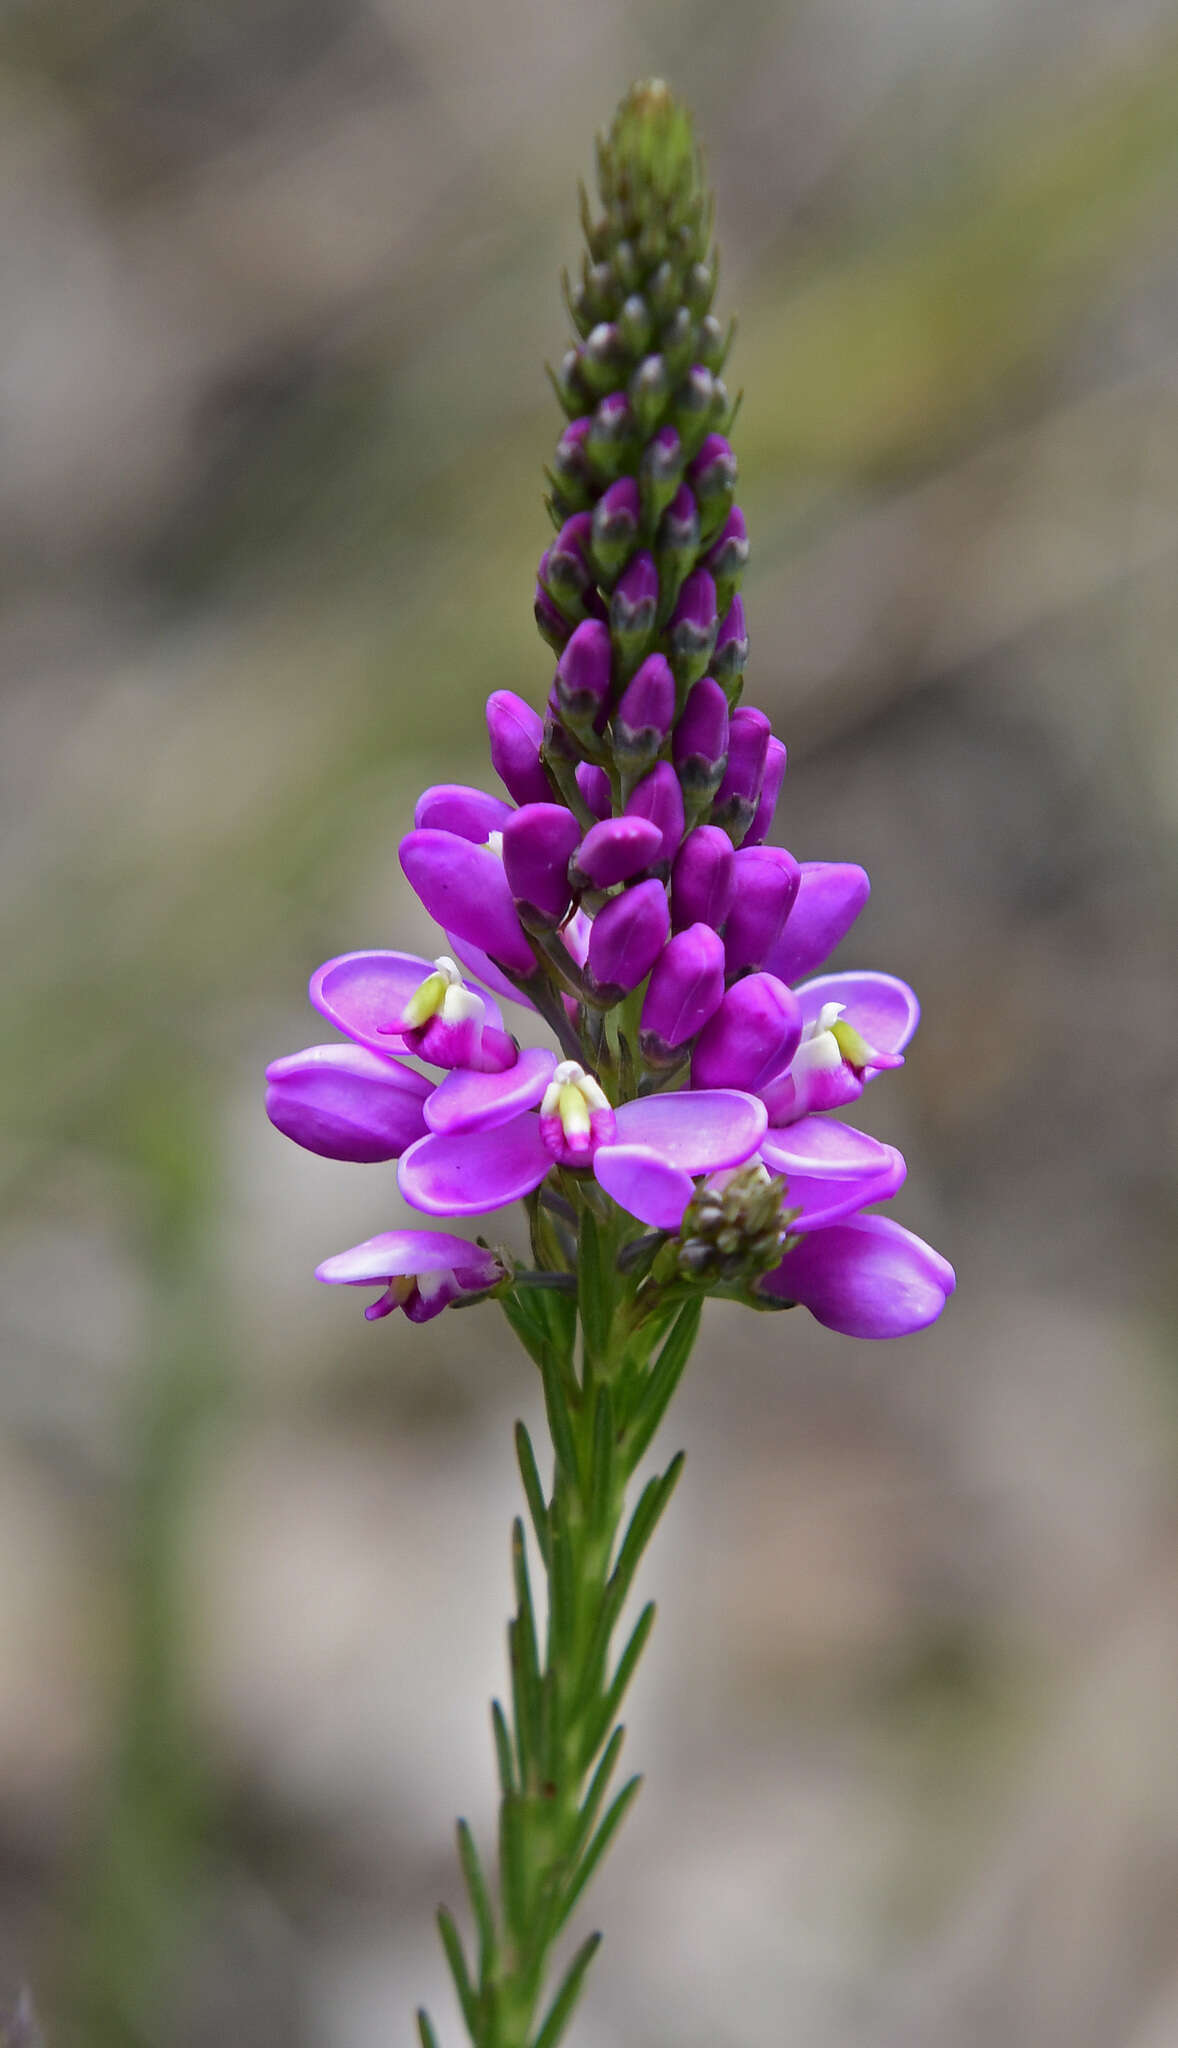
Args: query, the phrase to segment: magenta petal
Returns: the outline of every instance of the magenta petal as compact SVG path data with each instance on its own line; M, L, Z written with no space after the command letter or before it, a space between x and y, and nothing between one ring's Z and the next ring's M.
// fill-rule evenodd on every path
M527 1194L540 1185L554 1162L541 1140L538 1118L527 1112L504 1126L457 1136L429 1135L413 1144L399 1161L398 1180L403 1197L415 1208L433 1215L472 1215L499 1208Z
M513 1068L495 1074L454 1069L432 1093L424 1106L425 1123L437 1135L451 1135L497 1128L539 1104L556 1065L556 1055L545 1048L534 1048L522 1051Z
M648 1096L619 1106L615 1113L617 1142L628 1148L639 1146L657 1153L663 1161L692 1175L740 1165L756 1151L767 1127L767 1111L758 1098L737 1090L685 1090L674 1093Z
M467 785L443 784L428 787L417 800L414 815L415 827L447 830L476 843L485 844L492 831L502 831L505 822L512 814L512 807L500 797Z
M501 858L490 847L478 845L451 832L429 828L412 830L400 841L399 856L404 873L427 911L439 924L484 949L507 968L527 975L535 972L535 958L516 914Z
M844 1021L851 1025L872 1048L890 1055L900 1054L914 1035L920 1019L920 1006L914 991L901 979L879 972L864 970L830 974L804 983L795 990L807 1026L816 1021L823 1006L834 1001L844 1006Z
M535 1004L514 985L490 957L470 941L460 939L448 930L445 935L449 947L458 963L469 970L483 986L478 992L489 989L529 1010L535 1011ZM488 1022L494 1005L488 1004Z
M849 930L866 903L870 893L870 880L862 868L850 863L803 862L799 888L782 933L766 963L768 970L789 984L819 968Z
M689 1174L648 1147L636 1144L613 1144L599 1148L594 1159L594 1173L599 1183L618 1205L649 1227L669 1231L677 1230L684 1212L694 1193L694 1184Z
M816 1233L787 1253L780 1266L761 1283L762 1290L807 1307L820 1323L843 1334L869 1339L883 1339L910 1334L936 1320L956 1285L953 1269L933 1248L888 1217L861 1216Z
M891 1148L871 1136L828 1116L809 1115L786 1127L768 1130L760 1145L761 1157L774 1173L797 1174L838 1181L878 1174L890 1164ZM426 1122L432 1122L427 1104Z
M435 970L432 961L392 951L366 951L336 956L316 970L309 984L309 998L314 1008L355 1042L385 1054L402 1047L399 1032L380 1028L397 1024L410 997ZM463 984L482 997L486 1009L485 1024L501 1030L503 1017L493 999L472 984Z
M480 1280L472 1278L468 1285L491 1284L499 1270L499 1263L491 1253L460 1236L430 1231L394 1231L383 1233L323 1261L316 1269L316 1278L327 1284L368 1285L397 1278L452 1270L484 1277Z
M352 1043L333 1043L274 1060L267 1068L266 1113L276 1128L295 1142L320 1156L353 1163L376 1163L395 1159L424 1132L423 1102L432 1090L428 1079L400 1062Z
M837 1178L800 1173L788 1174L784 1202L785 1209L801 1211L790 1224L790 1232L805 1233L821 1229L874 1203L891 1198L903 1184L906 1177L906 1161L897 1149L884 1146L885 1158L875 1171L848 1178Z

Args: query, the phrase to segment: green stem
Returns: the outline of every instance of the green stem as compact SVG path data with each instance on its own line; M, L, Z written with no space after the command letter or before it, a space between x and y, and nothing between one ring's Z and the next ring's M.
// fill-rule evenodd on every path
M563 1979L548 1985L552 1949L638 1791L638 1778L612 1785L623 1733L616 1717L653 1622L653 1607L644 1609L616 1657L610 1651L638 1565L673 1489L682 1460L648 1483L627 1522L627 1486L690 1351L696 1325L674 1326L652 1364L653 1337L635 1336L631 1280L616 1269L622 1218L608 1224L583 1211L581 1229L581 1313L564 1321L553 1296L512 1297L510 1317L542 1369L556 1455L546 1495L526 1430L517 1428L517 1448L533 1539L528 1547L520 1521L512 1534L517 1609L509 1630L512 1711L493 1710L501 1783L498 1891L489 1883L469 1829L460 1822L459 1850L476 1940L465 1948L448 1913L439 1922L473 2048L554 2048L572 2014L597 1937L582 1944ZM534 1566L547 1583L547 1626L540 1642L531 1579ZM580 1370L573 1366L573 1344L579 1338Z

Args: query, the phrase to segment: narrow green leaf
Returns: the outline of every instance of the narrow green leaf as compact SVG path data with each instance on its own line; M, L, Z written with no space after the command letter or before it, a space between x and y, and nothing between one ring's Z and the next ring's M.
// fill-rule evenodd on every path
M571 2018L581 1990L588 1967L601 1943L601 1933L594 1933L586 1940L573 1959L534 2043L534 2048L554 2048Z
M597 1686L598 1675L608 1653L609 1642L642 1556L672 1495L685 1461L685 1454L679 1451L662 1477L651 1479L644 1488L626 1531L616 1564L607 1584L586 1661L587 1685Z
M567 1658L574 1633L576 1599L574 1562L567 1517L567 1495L559 1488L554 1492L549 1515L550 1537L548 1638L550 1667L559 1668Z
M439 1907L437 1915L437 1924L442 1945L453 1979L465 2022L473 2040L477 2038L478 2011L476 1995L469 1973L458 1931L451 1915L445 1907Z
M419 2008L416 2015L417 2025L421 2048L439 2048L437 2037L427 2013L424 2008Z
M702 1301L692 1301L683 1306L646 1380L633 1425L628 1431L624 1448L626 1476L634 1470L649 1446L683 1374L697 1337L702 1310Z
M527 1785L530 1763L538 1758L540 1746L540 1677L536 1631L527 1565L523 1523L516 1517L512 1531L512 1562L518 1608L517 1618L509 1626L509 1647L513 1688L515 1727L521 1782Z
M515 1443L523 1487L541 1556L547 1570L549 1563L549 1545L548 1512L533 1447L527 1430L522 1421L517 1421L515 1428Z
M515 1765L511 1738L501 1703L497 1699L492 1702L491 1715L501 1792L504 1797L516 1790Z
M560 1925L564 1925L574 1909L636 1797L642 1783L641 1775L636 1775L627 1782L610 1807L596 1834L590 1843L571 1885L562 1910Z
M656 1616L655 1602L647 1602L618 1662L614 1675L598 1711L587 1724L585 1740L587 1755L593 1755L611 1723L617 1716L639 1660L649 1638Z
M571 1849L572 1857L578 1857L593 1828L623 1745L625 1732L621 1726L614 1731L598 1765L580 1810Z
M519 1795L509 1794L501 1802L499 1836L500 1858L500 1882L506 1927L512 1935L518 1935L527 1925L527 1846L525 1837L526 1819L524 1801Z
M541 1297L538 1293L520 1292L500 1295L500 1304L511 1327L535 1363L540 1367L549 1348L549 1330L539 1306Z
M480 1946L479 1978L483 1983L490 1973L496 1949L496 1936L490 1899L477 1848L468 1823L461 1818L457 1824L457 1841L460 1861L479 1936Z
M541 1375L548 1425L558 1465L571 1485L578 1485L578 1470L575 1445L569 1410L569 1397L557 1357L550 1348L542 1348L536 1359Z

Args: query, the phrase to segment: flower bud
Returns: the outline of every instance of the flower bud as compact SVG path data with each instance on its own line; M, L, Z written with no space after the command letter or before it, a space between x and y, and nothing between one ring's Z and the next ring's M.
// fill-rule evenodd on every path
M729 977L766 965L799 891L800 866L785 849L759 846L738 850L734 856L735 881L732 904L724 931L726 966Z
M712 821L724 827L736 844L740 844L757 811L771 730L770 720L763 712L753 707L742 706L732 713L729 728L729 745L727 766L713 805Z
M673 403L672 419L679 431L685 453L690 458L700 446L717 416L716 396L717 381L703 365L696 364L676 390Z
M582 414L590 397L589 389L580 375L580 349L572 348L565 353L556 371L549 373L559 402L570 419Z
M700 320L697 332L697 353L702 364L716 375L722 369L728 353L732 337L732 327L726 331L717 318L709 312Z
M652 316L646 302L638 292L630 292L626 298L619 313L617 325L629 357L641 357L649 346L653 330Z
M628 397L639 435L646 435L661 417L672 385L672 379L662 354L656 353L645 356L632 375L628 387Z
M720 531L705 557L705 563L716 583L718 609L722 618L726 614L740 586L749 558L749 547L745 518L739 506L733 504Z
M650 1065L665 1066L677 1063L678 1049L697 1035L719 1007L724 995L724 946L714 930L702 921L678 933L669 940L655 963L643 1003L640 1028L640 1050Z
M787 748L774 736L770 736L757 811L742 843L745 848L761 845L770 830L787 763Z
M639 485L629 476L619 478L607 488L594 509L592 520L592 551L593 561L603 583L611 586L637 544L640 519Z
M656 539L656 558L664 609L669 605L694 564L699 547L700 525L694 497L686 485L681 485L663 515Z
M699 452L689 466L688 475L699 509L701 529L705 537L713 534L726 518L732 504L738 473L736 458L728 440L720 434L710 433L705 437Z
M636 425L631 405L623 392L613 392L601 400L593 415L585 443L586 453L596 475L607 482L617 476L626 465L626 458L636 433Z
M560 924L571 905L571 891L568 880L568 862L581 834L576 818L562 805L549 802L526 805L511 814L503 829L503 865L511 895L523 919L534 927L550 930Z
M670 928L665 889L652 879L609 899L593 920L589 938L587 973L589 985L600 996L608 996L612 1002L641 983L651 970L666 941Z
M611 652L609 630L602 621L590 619L582 622L571 635L558 663L554 685L555 709L572 730L591 731L608 706L611 680Z
M682 714L676 724L673 741L673 758L683 788L688 795L703 798L713 796L722 779L727 758L729 719L726 695L714 679L705 676L694 684L688 694Z
M575 768L575 778L583 800L590 812L599 820L609 817L612 807L612 792L608 774L602 767L583 761Z
M665 656L655 652L642 662L624 691L613 716L612 729L615 752L619 761L632 773L638 772L656 759L674 718L676 690L675 681Z
M656 526L667 506L672 502L681 479L684 459L678 433L673 426L664 426L657 431L644 449L639 468L639 478L644 516L651 527Z
M568 424L559 438L553 457L552 472L555 483L562 497L579 508L591 503L593 479L586 452L586 443L592 421L590 415L584 415Z
M688 576L682 587L669 623L668 636L671 664L678 683L684 687L698 680L706 670L716 642L717 628L716 594L713 579L706 570L697 570Z
M535 586L534 599L534 618L539 631L550 647L558 654L562 651L570 632L570 625L565 616L550 597L542 581L538 579ZM548 558L546 553L541 559L540 572L541 578L546 570Z
M552 544L541 559L537 579L558 609L573 623L598 606L588 555L592 531L592 518L588 511L581 511L566 519Z
M684 832L685 814L682 792L675 771L669 763L659 762L635 788L626 805L626 815L646 817L658 826L662 836L662 842L659 863L665 873L674 859Z
M691 1085L696 1088L731 1088L755 1092L787 1067L801 1038L802 1010L792 991L769 973L754 973L733 984L698 1039L692 1060Z
M738 595L733 597L727 612L721 622L717 633L714 651L710 665L710 672L726 691L730 705L737 701L744 670L747 664L749 647L742 600Z
M487 700L486 715L492 764L511 797L519 804L551 801L552 790L540 760L543 727L539 716L528 703L513 692L502 690L493 693Z
M630 354L619 327L614 322L599 322L590 332L581 351L578 367L580 379L595 397L610 392L622 382L628 373Z
M662 846L662 832L651 820L640 816L627 816L619 818L607 818L591 827L574 854L570 867L570 878L575 888L607 889L631 879L648 867L659 857Z
M695 261L686 274L683 286L683 296L691 312L698 317L707 316L715 288L715 273L713 267L702 261Z
M768 963L772 973L791 983L812 974L826 959L850 929L870 896L870 881L864 869L851 863L803 862L799 892L784 929Z
M731 906L735 875L733 847L727 833L716 827L708 825L699 827L688 834L674 860L671 879L672 924L676 932L701 921L717 931L724 925Z
M693 359L696 329L689 308L679 304L660 334L660 345L672 383L677 382L683 375Z
M657 321L666 320L674 310L679 301L679 282L675 269L669 261L663 259L647 280L646 296Z
M658 578L652 556L645 550L635 555L620 576L614 588L610 606L610 627L614 648L622 674L631 675L647 650L655 628L659 590Z
M324 1157L356 1163L376 1163L394 1159L427 1130L421 1105L432 1090L433 1082L394 1059L351 1043L332 1043L275 1060L267 1067L266 1114L278 1130L306 1149Z

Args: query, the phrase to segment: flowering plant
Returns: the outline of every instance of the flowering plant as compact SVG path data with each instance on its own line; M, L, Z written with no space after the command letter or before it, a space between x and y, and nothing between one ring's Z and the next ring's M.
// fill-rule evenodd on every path
M900 1064L919 1017L913 992L884 972L818 972L867 902L868 876L852 863L802 862L769 841L787 758L763 711L740 703L748 643L740 586L749 554L722 370L730 339L712 313L711 212L687 116L658 82L633 89L599 148L600 216L583 207L588 254L568 304L579 337L552 380L568 417L549 474L554 539L539 560L536 623L558 659L544 716L509 691L487 703L491 762L507 796L449 783L425 790L399 852L406 877L445 938L433 960L391 950L343 953L311 976L310 1001L341 1038L274 1061L268 1070L267 1114L286 1136L329 1159L396 1164L401 1196L423 1216L453 1223L524 1203L532 1251L526 1264L491 1239L429 1228L386 1231L323 1261L320 1281L379 1289L364 1314L421 1321L476 1300L497 1299L540 1372L553 1451L548 1481L522 1424L516 1442L531 1531L514 1524L510 1710L492 1707L502 1800L495 1885L464 1822L457 1841L477 1938L473 1953L445 1910L438 1921L464 2019L475 2048L553 2048L567 2024L599 1936L580 1945L544 2004L552 1951L638 1788L634 1777L608 1800L623 1735L617 1716L654 1618L647 1605L618 1653L614 1641L639 1561L674 1488L682 1457L646 1483L627 1521L627 1492L685 1368L708 1296L767 1312L800 1305L836 1332L877 1340L916 1331L939 1316L955 1278L940 1254L872 1206L897 1194L906 1173L901 1154L840 1118L876 1076ZM537 1566L546 1578L543 1631L531 1584ZM420 2012L423 2048L437 2038Z

